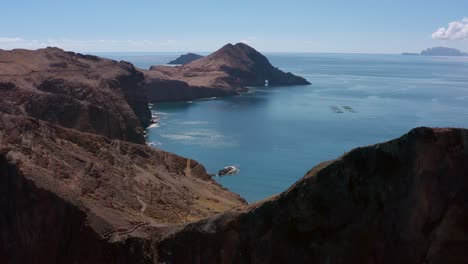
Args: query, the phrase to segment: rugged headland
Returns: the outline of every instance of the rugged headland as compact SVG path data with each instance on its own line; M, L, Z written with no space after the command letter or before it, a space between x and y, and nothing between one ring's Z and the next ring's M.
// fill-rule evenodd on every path
M353 150L335 160L319 164L282 194L248 206L243 199L214 182L201 164L195 161L143 145L139 137L129 137L144 127L145 117L136 114L144 108L131 106L138 102L147 109L148 102L142 85L143 77L131 64L66 52L57 49L0 51L0 90L3 95L0 100L0 263L276 263L466 263L468 246L468 129L417 128L395 140ZM60 78L65 81L48 89L42 88L45 81ZM94 124L104 124L113 117L120 121L114 126L97 129ZM94 107L109 115L97 115L88 110ZM78 117L69 124L64 116ZM27 105L33 105L37 111L27 111ZM77 107L60 108L67 102ZM111 130L126 128L116 135ZM62 65L59 71L51 63Z
M168 64L173 65L180 65L189 63L193 61L204 57L204 56L193 53L188 53L178 57L178 58L174 60L169 62Z
M55 123L62 126L86 132L95 133L114 139L118 139L145 144L144 129L151 121L151 114L147 105L147 98L144 85L144 76L132 64L125 62L118 62L89 55L83 55L71 52L66 52L57 48L47 48L34 51L20 49L8 51L0 50L0 111L5 113L28 116Z
M147 71L143 71L146 79L146 86L149 100L154 102L163 101L190 100L200 98L234 95L246 90L246 86L264 86L267 79L270 86L287 85L307 85L311 83L301 77L296 76L291 73L286 73L271 65L266 57L251 47L243 43L239 43L234 45L228 44L210 55L181 66L172 67L168 66L153 66Z

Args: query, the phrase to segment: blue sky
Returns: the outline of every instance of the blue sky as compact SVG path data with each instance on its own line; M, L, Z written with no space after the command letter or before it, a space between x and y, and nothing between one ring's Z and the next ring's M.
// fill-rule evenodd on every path
M174 0L170 1L148 0L119 1L99 0L62 1L46 0L2 0L0 22L0 48L9 49L17 47L26 48L38 48L48 46L56 46L69 50L85 52L140 51L213 51L226 43L245 42L262 51L381 53L399 53L405 51L415 52L429 47L442 45L468 51L468 39L463 37L451 37L448 31L450 22L461 22L458 29L463 30L468 21L468 0L449 1L391 0L374 0L351 1L325 0L321 1L307 0L270 1L258 0L216 1L206 0L190 1ZM431 35L441 28L446 29L434 39Z

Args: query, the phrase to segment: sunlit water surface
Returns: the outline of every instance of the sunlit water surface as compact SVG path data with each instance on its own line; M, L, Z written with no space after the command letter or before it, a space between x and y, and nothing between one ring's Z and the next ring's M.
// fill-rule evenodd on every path
M254 88L251 92L235 97L187 102L155 104L151 111L160 117L160 125L148 129L148 141L159 148L198 160L213 174L228 164L240 167L239 175L217 178L218 182L252 202L260 200L283 191L303 176L307 171L320 162L335 158L356 147L377 143L398 137L415 127L421 126L450 127L468 127L468 58L426 57L389 55L313 54L266 54L272 63L282 69L304 77L314 84L309 86ZM140 67L146 68L153 64L161 64L177 56L173 54L142 54L134 55L114 54L107 57L129 60Z

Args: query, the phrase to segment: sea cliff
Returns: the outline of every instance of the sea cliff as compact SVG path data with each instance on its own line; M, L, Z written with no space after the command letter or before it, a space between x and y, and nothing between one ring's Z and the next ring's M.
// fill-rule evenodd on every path
M131 64L126 62L118 62L93 56L64 51L57 48L47 48L34 51L20 49L8 51L0 50L0 94L1 98L0 111L15 115L24 115L51 122L62 126L105 136L114 139L119 139L144 144L144 130L151 120L151 114L148 108L146 93L144 86L144 75Z

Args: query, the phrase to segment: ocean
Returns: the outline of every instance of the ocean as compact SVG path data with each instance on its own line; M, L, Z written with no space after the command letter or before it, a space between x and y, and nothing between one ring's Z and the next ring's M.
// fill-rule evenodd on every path
M229 165L236 165L241 171L236 175L215 178L219 183L244 197L251 203L282 192L305 175L307 171L321 162L337 158L353 148L382 142L401 136L412 128L421 126L442 127L468 127L468 57L432 57L395 55L274 53L266 55L272 64L282 69L304 77L313 84L308 86L276 87L254 87L247 93L234 97L197 100L188 102L162 103L154 104L152 112L160 117L160 124L148 129L147 141L158 148L197 160L203 164L211 174ZM153 64L162 64L176 57L176 54L107 54L109 58L127 60L142 68L147 68Z

